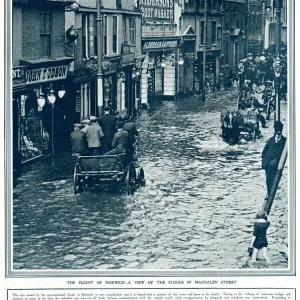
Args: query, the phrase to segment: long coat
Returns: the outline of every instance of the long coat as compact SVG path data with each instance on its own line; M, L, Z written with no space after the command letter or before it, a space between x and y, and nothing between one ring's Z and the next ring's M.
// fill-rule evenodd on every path
M103 131L105 140L108 141L112 142L114 135L117 131L116 124L116 118L113 116L109 114L104 114L99 121L99 125L100 125Z
M101 146L101 139L104 135L101 127L97 124L93 124L89 126L86 131L86 135L88 143L88 147L91 148L97 148Z
M80 130L75 130L70 134L70 138L72 147L72 154L77 153L85 153L87 149L87 145L86 134Z
M271 162L272 166L277 168L279 163L282 152L285 145L286 139L283 135L280 140L276 143L275 142L275 136L274 136L269 139L264 148L262 154L262 168L265 169L267 168L270 162Z

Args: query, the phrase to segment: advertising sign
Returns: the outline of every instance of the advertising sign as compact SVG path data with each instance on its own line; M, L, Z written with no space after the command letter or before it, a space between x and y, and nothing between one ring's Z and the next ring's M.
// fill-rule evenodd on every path
M62 65L64 66L44 67L46 68L31 69L26 71L26 84L33 84L43 82L58 80L64 79L67 77L68 69L68 65Z
M156 50L160 50L170 48L177 48L178 44L178 40L170 40L162 41L152 40L148 40L146 41L142 41L142 51Z
M13 84L16 84L25 83L25 67L18 66L20 67L14 67L12 71L12 74Z
M145 20L149 20L154 21L152 20L167 21L173 21L174 0L140 0L139 5L143 13L142 18Z

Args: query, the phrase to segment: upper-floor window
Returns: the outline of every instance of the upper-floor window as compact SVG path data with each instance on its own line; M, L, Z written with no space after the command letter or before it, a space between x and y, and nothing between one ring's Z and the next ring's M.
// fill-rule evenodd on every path
M136 21L135 17L130 17L129 20L129 42L131 46L132 44L132 46L136 44Z
M51 14L49 13L44 13L44 12L40 14L40 53L41 57L50 57L51 55Z
M112 30L113 28L112 32L113 36L112 34L112 47L113 53L117 53L117 46L118 48L117 39L117 28L118 30L117 23L118 23L117 20L117 16L113 16L112 19Z
M201 21L201 25L200 38L200 44L203 44L204 42L204 21Z
M212 44L217 44L217 23L218 22L214 21L212 23Z
M103 37L104 41L102 42L104 42L103 49L103 54L106 55L107 53L107 44L108 46L107 39L107 16L104 16L103 21Z
M126 18L124 14L122 17L122 31L123 41L127 41L127 37L126 24Z

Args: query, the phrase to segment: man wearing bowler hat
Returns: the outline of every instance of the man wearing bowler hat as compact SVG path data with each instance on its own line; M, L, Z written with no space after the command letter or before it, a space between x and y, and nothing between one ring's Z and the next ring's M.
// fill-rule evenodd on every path
M111 150L112 148L112 143L114 135L117 131L116 123L116 119L114 116L110 115L110 109L107 105L107 107L104 107L104 115L100 118L99 123L103 131L104 135L104 137L102 141L101 152L105 153Z
M286 142L286 138L282 135L283 125L280 121L276 121L274 125L274 135L269 139L264 148L262 154L262 168L265 169L266 175L266 182L268 195L269 195L275 176L282 153Z

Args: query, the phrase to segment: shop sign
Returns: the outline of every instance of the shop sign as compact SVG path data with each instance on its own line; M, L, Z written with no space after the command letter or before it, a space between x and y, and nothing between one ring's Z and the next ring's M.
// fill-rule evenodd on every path
M32 69L26 71L26 84L33 84L43 82L65 79L66 79L68 71L68 65L65 65L61 66L48 67L44 68Z
M75 105L76 106L75 109L76 112L80 112L81 110L81 97L82 96L78 95L76 96Z
M143 14L142 17L143 19L147 20L147 19L152 21L155 20L161 20L159 21L166 20L171 21L173 20L174 0L140 0L139 4Z
M143 51L154 50L160 50L170 48L176 48L178 45L178 41L176 40L167 40L165 41L142 41L142 49Z
M122 66L131 65L129 64L134 64L135 54L133 53L129 53L127 54L123 54L122 57Z
M103 73L106 75L113 74L113 73L117 73L117 70L121 63L121 56L113 56L111 57L107 56L109 57L105 57L104 61L105 60L109 62L106 69L103 69Z
M25 83L25 67L14 67L12 71L12 74L13 84L18 84Z

